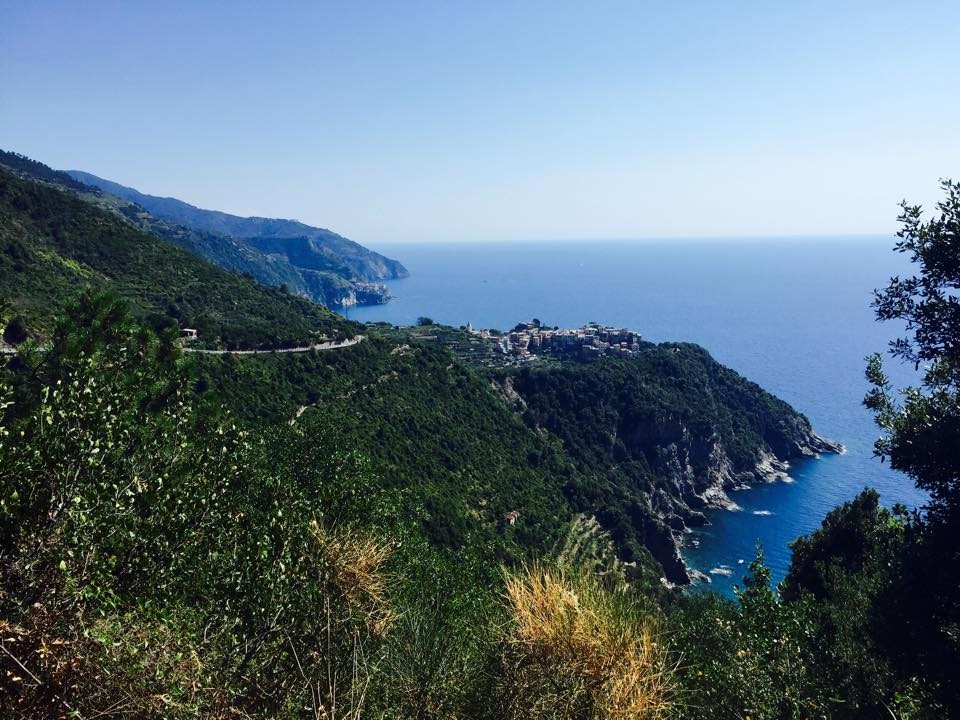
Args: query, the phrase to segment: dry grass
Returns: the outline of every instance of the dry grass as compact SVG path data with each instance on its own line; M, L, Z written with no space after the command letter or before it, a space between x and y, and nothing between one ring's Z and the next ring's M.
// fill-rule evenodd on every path
M513 659L512 695L519 700L513 704L525 707L526 717L590 717L600 719L631 720L662 717L668 709L672 688L672 674L665 648L658 640L658 623L652 614L644 612L625 591L606 589L595 576L558 568L534 565L518 573L505 575L506 593L513 622L507 650Z
M393 550L388 545L362 533L331 530L314 521L311 527L317 550L330 574L330 581L339 593L346 599L352 610L364 615L369 630L376 636L384 636L397 617L388 598L390 579L383 569Z

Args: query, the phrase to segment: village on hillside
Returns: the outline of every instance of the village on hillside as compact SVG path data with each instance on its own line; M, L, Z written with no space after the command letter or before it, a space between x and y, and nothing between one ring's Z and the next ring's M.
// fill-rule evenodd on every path
M476 336L493 342L500 353L522 362L531 361L542 355L583 360L593 360L603 356L620 357L630 357L639 351L642 338L638 332L629 329L591 323L578 328L568 329L545 327L537 319L519 323L507 334L489 330L474 330L469 323L466 330Z

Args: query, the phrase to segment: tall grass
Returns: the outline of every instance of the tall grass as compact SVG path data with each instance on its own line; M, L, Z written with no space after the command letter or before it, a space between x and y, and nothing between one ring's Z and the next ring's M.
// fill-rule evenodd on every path
M626 589L606 587L596 575L536 563L515 573L505 573L505 589L510 618L504 646L504 713L513 718L595 718L599 720L634 720L663 717L669 708L673 685L669 656L659 638L659 623L655 614L646 610Z

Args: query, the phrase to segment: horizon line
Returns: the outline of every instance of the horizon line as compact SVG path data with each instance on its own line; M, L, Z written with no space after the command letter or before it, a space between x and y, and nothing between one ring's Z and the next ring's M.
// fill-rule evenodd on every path
M842 233L831 234L827 233L795 233L773 234L754 233L741 235L728 234L718 235L676 235L584 237L508 238L474 239L399 239L385 240L375 239L353 240L362 244L392 245L463 244L503 244L507 243L526 244L554 244L599 242L610 243L727 241L739 241L748 242L806 240L812 241L892 239L896 237L896 231L876 232Z

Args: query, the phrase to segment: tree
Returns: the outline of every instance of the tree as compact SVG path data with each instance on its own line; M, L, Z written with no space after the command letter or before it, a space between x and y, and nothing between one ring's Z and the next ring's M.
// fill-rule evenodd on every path
M960 717L960 629L960 552L956 540L960 526L960 296L960 184L947 180L940 182L945 194L934 217L924 222L921 207L903 203L896 251L908 254L919 271L908 278L893 277L886 289L876 292L873 305L878 319L904 322L906 334L890 343L890 354L922 371L920 385L895 394L878 353L868 358L867 377L873 386L863 403L874 412L883 434L876 442L875 453L911 477L918 487L931 493L926 515L916 515L908 526L905 545L897 569L897 581L879 604L886 650L906 676L916 673L930 683L935 696L952 717Z
M939 216L923 222L921 206L903 203L896 251L910 254L910 260L918 266L918 274L907 278L893 277L886 289L875 292L874 306L878 320L904 321L906 335L891 342L889 352L894 357L923 369L921 386L908 388L897 398L885 373L880 354L868 358L867 376L873 387L863 403L875 413L882 435L876 442L875 451L882 459L889 458L891 466L908 474L919 487L930 492L934 512L957 513L960 507L960 336L960 184L945 179L941 184L946 196L937 206Z
M434 320L431 317L422 316L417 318L417 326L431 326L435 324Z
M844 699L845 717L882 716L885 705L910 688L909 682L893 674L886 652L881 651L889 625L878 618L885 597L899 580L898 564L904 548L905 527L908 519L905 508L899 506L892 512L880 505L880 495L874 490L864 490L855 499L829 512L819 529L790 543L792 558L789 572L781 587L781 595L787 603L809 602L814 612L818 650L818 666L831 681L833 692Z

